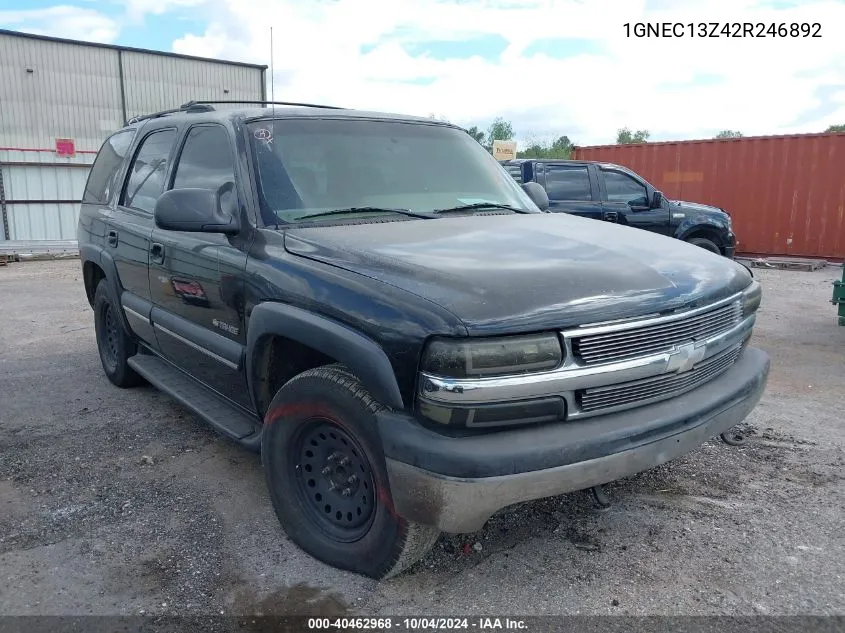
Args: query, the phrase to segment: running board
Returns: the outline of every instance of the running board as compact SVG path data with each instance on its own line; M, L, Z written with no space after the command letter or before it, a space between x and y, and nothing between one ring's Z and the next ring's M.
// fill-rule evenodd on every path
M257 419L244 412L217 394L167 362L152 354L140 353L128 359L128 365L155 387L172 397L224 435L249 446L253 444L251 436L258 436L260 432Z

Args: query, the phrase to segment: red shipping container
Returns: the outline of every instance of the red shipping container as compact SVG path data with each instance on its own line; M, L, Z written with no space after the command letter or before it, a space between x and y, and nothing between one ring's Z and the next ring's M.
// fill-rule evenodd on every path
M845 259L845 134L813 134L602 146L575 148L573 159L617 163L639 174L663 192L668 198L708 204L723 208L731 214L735 232L739 241L738 252L746 254L775 255Z

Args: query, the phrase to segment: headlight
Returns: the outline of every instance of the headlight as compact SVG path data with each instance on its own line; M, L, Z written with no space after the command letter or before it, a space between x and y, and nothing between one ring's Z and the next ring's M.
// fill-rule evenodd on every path
M434 340L427 347L423 356L422 371L431 374L443 377L460 378L472 378L543 371L553 369L562 363L563 354L559 338L556 334L547 334L488 339L464 340Z
M757 311L761 303L762 293L762 288L760 283L756 281L754 281L743 291L742 298L742 311L743 317L747 317Z

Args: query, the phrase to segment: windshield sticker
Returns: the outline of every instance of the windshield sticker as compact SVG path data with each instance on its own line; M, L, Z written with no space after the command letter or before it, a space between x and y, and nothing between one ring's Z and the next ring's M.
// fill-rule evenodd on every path
M259 140L265 141L265 142L269 143L273 142L272 131L266 128L259 128L254 131L254 137Z

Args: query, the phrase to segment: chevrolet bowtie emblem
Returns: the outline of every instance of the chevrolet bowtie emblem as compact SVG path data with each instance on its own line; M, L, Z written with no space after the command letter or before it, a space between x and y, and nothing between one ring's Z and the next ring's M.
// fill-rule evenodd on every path
M706 346L702 345L698 346L694 343L688 343L678 347L677 351L673 352L670 356L667 368L667 372L672 372L683 373L692 369L697 363L703 359L706 351Z

